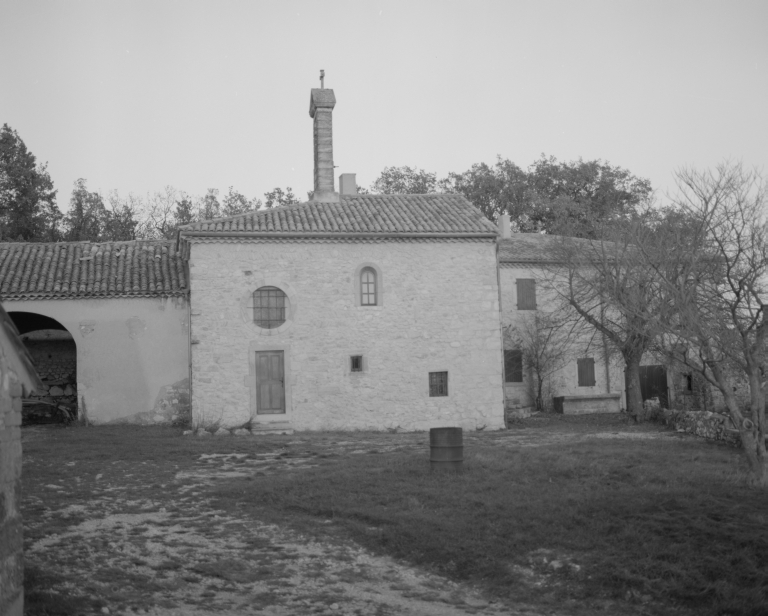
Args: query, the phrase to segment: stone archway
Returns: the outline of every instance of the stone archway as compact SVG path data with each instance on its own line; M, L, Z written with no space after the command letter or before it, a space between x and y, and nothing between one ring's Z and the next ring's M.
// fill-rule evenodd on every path
M19 331L21 339L28 350L43 384L43 388L30 394L24 401L22 418L23 424L44 423L52 423L76 418L78 410L77 395L77 347L73 336L61 323L54 319L37 313L10 311L9 315Z

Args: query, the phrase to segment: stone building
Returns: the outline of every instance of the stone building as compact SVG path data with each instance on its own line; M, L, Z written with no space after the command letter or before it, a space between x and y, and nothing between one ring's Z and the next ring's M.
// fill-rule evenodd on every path
M496 235L494 227L461 197L450 195L379 196L340 194L337 202L315 201L188 226L180 234L190 265L193 415L196 424L232 427L248 424L254 429L424 429L440 425L458 425L471 428L502 428L502 370L496 270Z
M440 425L457 425L472 429L503 427L502 362L496 258L496 227L459 195L359 195L352 174L343 174L336 193L333 172L332 128L333 90L317 89L311 93L310 114L314 119L315 190L309 202L188 225L180 230L180 244L190 267L193 417L197 425L250 426L253 430L386 429L421 430Z
M31 396L42 402L68 405L95 422L124 421L170 421L182 415L189 406L189 309L186 265L176 251L176 243L167 241L120 242L0 243L0 295L9 314L21 333L43 378L42 386Z
M525 349L537 343L541 347L540 355L549 355L549 363L540 369L544 378L543 399L547 409L552 410L553 398L565 398L565 412L618 412L624 405L624 384L623 363L611 354L603 338L591 328L577 322L564 323L552 331L540 332L549 325L546 321L559 304L551 287L553 274L550 267L555 261L555 252L559 237L532 233L509 233L509 219L503 215L500 219L501 237L499 247L499 273L502 301L501 321L505 337L505 396L508 410L525 416L535 406L537 375L529 362L524 361Z
M547 318L561 306L555 286L568 284L562 278L562 237L530 233L510 233L508 216L500 218L499 275L502 298L501 320L505 338L505 396L507 408L518 414L527 414L535 405L536 372L523 358L525 345L529 345L538 325L545 333L536 339L539 345L548 344L557 351L545 371L543 400L551 411L557 397L558 411L575 413L596 412L617 412L626 407L624 360L603 335L582 320L555 320L560 325L549 333ZM664 407L673 401L675 393L672 369L648 353L640 369L642 399L659 398ZM569 237L568 242L587 242Z
M0 616L23 616L23 565L22 520L20 513L21 485L21 436L20 432L22 397L42 386L29 356L12 321L0 306Z

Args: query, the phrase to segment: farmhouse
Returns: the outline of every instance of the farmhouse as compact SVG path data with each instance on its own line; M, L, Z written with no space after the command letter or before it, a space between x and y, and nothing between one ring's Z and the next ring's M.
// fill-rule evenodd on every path
M568 252L584 244L585 254L589 254L596 249L585 240L530 233L510 233L508 216L500 216L499 274L502 297L501 317L505 348L505 399L509 410L523 414L535 406L539 379L544 407L567 413L600 412L617 412L626 406L624 361L604 336L582 320L557 312L563 302L558 298L558 291L566 282L561 261ZM659 398L665 407L674 393L668 386L668 373L672 371L649 353L640 369L642 399ZM569 249L563 251L564 241L568 242Z
M314 140L314 189L307 202L182 226L175 241L12 243L0 244L0 296L33 358L43 383L26 402L70 406L93 422L170 422L190 416L195 427L272 431L338 429L421 430L443 425L493 429L504 427L504 411L525 415L539 402L566 412L618 411L625 406L623 364L593 328L550 324L555 303L549 270L557 237L510 233L508 216L501 216L499 229L459 194L359 195L354 173L341 174L337 191L333 163L332 112L336 102L333 89L312 89L310 103ZM543 324L555 354L543 371L527 358L524 341ZM666 391L666 367L649 367L645 398Z
M459 425L470 429L503 427L502 362L496 258L496 227L460 195L359 195L352 174L341 175L339 193L334 186L331 112L336 102L332 90L313 89L309 109L314 121L315 189L309 202L188 225L180 230L180 249L189 262L191 301L192 410L197 425L250 426L252 430L316 429L389 429L420 430L442 425Z

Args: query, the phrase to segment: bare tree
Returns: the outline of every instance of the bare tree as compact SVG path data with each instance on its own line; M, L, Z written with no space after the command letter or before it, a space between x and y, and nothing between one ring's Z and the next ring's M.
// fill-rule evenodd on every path
M517 323L504 327L504 338L521 350L523 363L531 371L532 377L530 384L532 397L535 401L536 408L539 412L544 409L544 388L549 379L568 362L570 351L579 333L579 323L562 315L545 313L538 310Z
M653 232L637 238L646 265L654 270L658 287L670 309L658 314L648 311L638 311L638 317L650 320L659 334L662 348L670 357L694 370L722 393L725 405L739 433L748 464L750 483L768 486L768 467L765 443L765 345L768 328L765 299L768 295L768 246L766 238L766 183L758 172L744 169L741 164L724 163L711 171L681 170L675 175L678 191L673 203ZM740 382L748 385L748 404L742 407L736 391Z
M145 207L146 211L145 218L145 236L149 239L170 239L174 236L176 229L176 210L177 206L178 192L175 188L169 185L165 187L162 191L147 196Z
M620 353L625 363L627 389L626 393L628 414L636 423L642 416L642 397L640 383L640 367L643 355L653 347L657 317L666 313L655 281L656 271L644 261L633 240L647 230L647 222L641 215L633 219L599 230L603 240L587 240L563 237L555 249L556 255L555 262L550 268L551 278L548 285L556 292L564 306L569 306L582 320L604 336L613 348Z

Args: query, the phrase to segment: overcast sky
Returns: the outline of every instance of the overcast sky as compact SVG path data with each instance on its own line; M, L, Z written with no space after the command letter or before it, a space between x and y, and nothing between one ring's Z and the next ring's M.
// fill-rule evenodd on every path
M169 185L198 196L213 187L225 192L230 185L251 198L273 188L290 186L303 198L312 187L312 122L308 114L310 88L319 87L319 69L326 70L326 86L335 89L334 154L337 173L357 173L358 183L369 186L385 166L413 165L443 175L503 156L525 168L542 153L564 160L599 158L650 179L661 191L670 187L672 171L683 165L711 166L728 157L768 170L768 1L476 1L241 2L189 0L143 2L0 0L0 120L16 130L41 163L47 161L61 208L66 210L74 180L85 177L91 190L148 193Z

